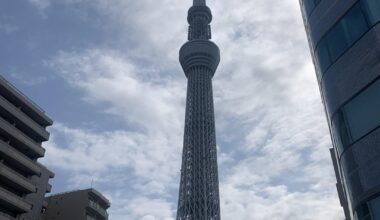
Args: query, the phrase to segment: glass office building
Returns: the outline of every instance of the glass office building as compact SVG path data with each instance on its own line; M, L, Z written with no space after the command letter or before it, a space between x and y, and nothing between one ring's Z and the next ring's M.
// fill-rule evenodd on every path
M318 80L320 90L329 124L334 148L331 150L337 178L337 188L341 203L346 215L346 219L363 220L380 220L380 24L380 0L300 0L306 30Z

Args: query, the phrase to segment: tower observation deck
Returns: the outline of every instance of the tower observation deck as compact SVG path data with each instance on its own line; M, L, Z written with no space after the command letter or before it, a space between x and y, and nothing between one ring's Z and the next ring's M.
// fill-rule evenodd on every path
M185 123L183 151L177 215L177 220L220 220L219 184L218 179L217 155L215 131L215 127L212 86L212 78L216 70L220 60L220 55L219 48L211 40L211 30L210 25L212 18L211 10L206 5L206 0L194 0L192 6L189 10L187 20L189 24L188 37L188 41L180 48L179 59L185 74L188 80Z

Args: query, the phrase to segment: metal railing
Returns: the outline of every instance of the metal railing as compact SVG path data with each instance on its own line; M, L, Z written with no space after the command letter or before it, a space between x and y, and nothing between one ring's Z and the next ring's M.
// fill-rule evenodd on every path
M107 217L108 217L109 214L108 213L103 207L96 202L91 200L89 200L89 206L96 210L100 213Z
M21 121L25 124L26 124L25 120L26 121L32 125L26 125L29 127L35 130L39 129L41 130L42 128L43 132L46 132L43 126L40 125L33 120L28 116L22 110L18 108L10 102L0 94L0 101L4 102L8 105L9 105L12 110L10 111L14 111L12 112L12 116L16 118ZM13 113L14 112L17 112L22 115L21 116L17 116ZM3 108L5 108L4 106ZM32 126L34 127L31 127Z
M30 211L32 209L32 205L28 202L25 201L25 200L18 196L1 187L0 188L0 194L1 192L2 196L5 196L8 201L9 199L9 202L13 203L13 205L17 206L25 211Z
M8 143L2 140L0 140L0 146L0 151L4 154L8 154L10 158L11 157L12 157L20 163L21 163L26 167L36 173L40 173L40 169L37 164L34 163L33 160L32 160L16 149ZM1 149L5 149L3 150L1 150Z
M5 213L1 212L0 213L0 219L6 218L4 219L6 220L15 220L17 219Z
M40 111L44 113L46 112L38 105L28 97L22 92L18 89L11 83L7 80L0 74L0 79L3 81L14 90L21 96L24 98L31 104Z
M16 139L17 139L28 147L32 149L37 153L44 153L45 149L43 149L41 145L36 142L13 125L8 121L1 117L0 118L0 122L4 122L4 125L10 129L3 129L5 130L12 136ZM15 134L10 133L13 131Z
M7 176L13 180L11 181L18 181L18 184L23 186L25 188L33 192L36 190L36 186L31 183L30 180L13 170L5 165L1 163L0 164L0 170L3 169L3 174Z

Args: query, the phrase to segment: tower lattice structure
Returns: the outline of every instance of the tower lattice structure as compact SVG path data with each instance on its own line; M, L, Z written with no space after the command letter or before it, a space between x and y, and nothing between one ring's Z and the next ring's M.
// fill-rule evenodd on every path
M205 0L193 0L193 6L189 9L187 19L189 24L188 37L188 41L180 48L180 62L188 80L185 123L184 139L181 174L177 215L177 220L220 220L219 184L218 179L217 155L215 131L215 127L212 86L212 78L216 70L220 60L220 55L219 48L211 40L211 30L210 25L212 18L211 12Z

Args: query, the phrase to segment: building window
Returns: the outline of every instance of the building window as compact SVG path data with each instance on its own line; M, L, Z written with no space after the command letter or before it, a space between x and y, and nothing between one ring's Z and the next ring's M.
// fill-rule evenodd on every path
M348 103L345 107L346 114L350 129L353 140L357 140L373 129L377 127L380 123L380 80L378 80L369 87L361 94Z
M356 210L355 215L355 219L358 220L380 220L380 197L378 197L376 198L371 200L362 205Z
M368 29L369 28L369 24L367 22L363 12L359 4L356 4L344 17L341 22L344 30L343 30L345 34L345 41L347 42L347 46L354 44Z
M327 70L331 62L330 54L329 53L326 42L327 41L323 40L319 43L319 45L316 50L316 56L318 61L319 67L322 73Z
M105 208L104 208L99 204L96 202L92 200L89 200L89 205L95 209L96 209L105 215L108 216L108 214Z
M371 25L373 25L380 21L380 2L377 0L362 0L361 3L366 12L367 17Z
M343 23L344 22L340 22L335 25L333 29L329 31L329 32L326 36L326 40L329 53L331 58L330 62L335 60L344 53L349 44L348 45L346 34L344 30Z
M361 138L376 128L380 125L380 80L376 80L376 81L358 95L353 98L337 111L334 115L332 121L333 133L335 145L340 156L345 149L353 143Z
M380 21L380 2L377 0L361 0L354 5L321 39L317 44L315 51L315 56L317 59L322 76L327 69L346 52L349 48L353 46L357 40L361 38L371 27Z
M352 141L349 131L348 133L348 128L346 125L346 118L344 114L344 111L340 110L339 110L334 117L333 120L332 126L334 130L334 139L335 145L337 149L338 155L342 154L346 147L352 143Z

